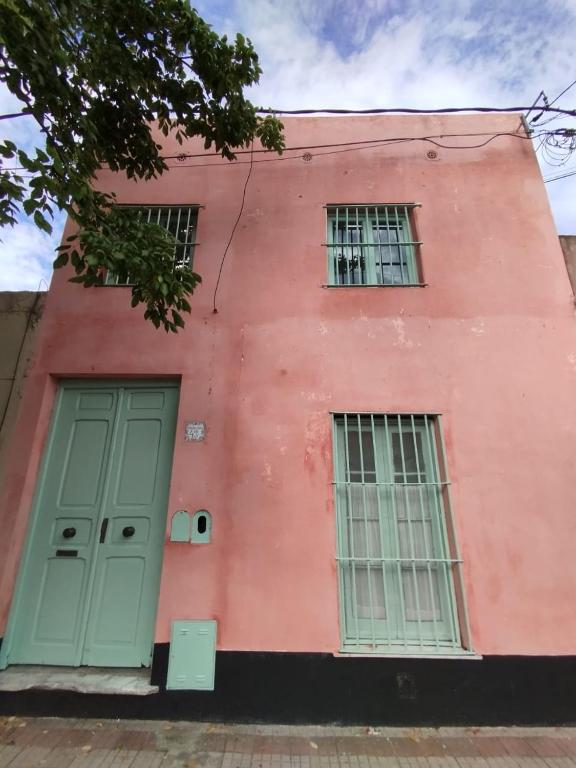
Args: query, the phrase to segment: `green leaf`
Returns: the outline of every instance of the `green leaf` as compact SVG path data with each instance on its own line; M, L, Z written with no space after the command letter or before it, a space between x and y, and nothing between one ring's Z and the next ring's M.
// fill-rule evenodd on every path
M54 261L53 266L54 269L58 269L64 266L68 263L69 257L68 253L60 253Z
M28 199L23 202L23 208L26 214L29 216L37 209L40 204L37 200L33 199Z
M52 227L40 211L36 210L33 218L36 225L41 229L49 234L53 233L52 232Z

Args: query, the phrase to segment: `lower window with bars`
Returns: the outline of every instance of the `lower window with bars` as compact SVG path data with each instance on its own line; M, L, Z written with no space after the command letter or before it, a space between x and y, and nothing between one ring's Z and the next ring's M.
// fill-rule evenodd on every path
M334 414L334 457L342 647L342 652L418 655L468 653L461 628L465 623L464 607L460 564L449 506L447 474L439 418L431 415L365 414Z

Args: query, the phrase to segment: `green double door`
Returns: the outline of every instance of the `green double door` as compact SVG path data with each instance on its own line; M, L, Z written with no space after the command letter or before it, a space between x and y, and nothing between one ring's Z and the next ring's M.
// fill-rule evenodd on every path
M60 388L38 488L29 539L13 611L7 663L132 667L150 665L159 584L178 399L178 384L149 382L107 385L95 382L65 383Z

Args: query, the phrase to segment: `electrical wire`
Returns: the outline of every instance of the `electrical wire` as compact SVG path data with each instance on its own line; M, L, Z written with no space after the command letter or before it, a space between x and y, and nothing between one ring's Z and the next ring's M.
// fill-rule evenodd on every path
M525 139L534 137L529 137L510 132L493 132L453 133L446 133L433 135L422 137L395 137L388 139L378 139L378 138L352 142L329 143L312 145L297 145L284 148L284 152L293 151L317 149L331 147L345 147L369 144L373 144L377 142L390 142L429 139L456 138L490 136L510 135ZM163 160L175 159L179 160L195 158L206 158L207 154L206 152L192 154L184 153L180 153L176 155L160 155ZM235 155L250 154L273 154L274 150L263 149L245 150L240 149L235 151ZM215 153L213 158L220 158L221 156ZM538 137L543 134L537 134Z
M446 114L467 112L494 113L524 112L532 108L528 106L516 106L512 107L469 107L428 109L406 108L377 108L360 110L336 108L323 108L291 110L272 108L257 108L256 112L260 114L283 115L310 115L323 113L328 114L380 114L401 113L410 114ZM568 110L547 106L541 109L545 112L555 112L569 116L576 116L576 110Z
M383 142L403 140L417 140L429 138L433 139L450 138L475 137L502 135L518 135L511 132L493 132L453 133L445 133L421 137L395 137L388 139L381 139L377 138L351 142L334 142L312 145L300 145L285 147L283 151L290 151L307 150L331 147L344 147L371 144L378 142ZM193 154L181 153L177 155L161 155L162 159L187 159L197 157L206 158L206 152ZM245 154L259 154L264 153L271 154L275 150L263 149L256 149L252 152L249 148L248 150L236 150L234 155ZM221 156L214 154L214 158ZM527 138L525 135L520 138Z
M556 103L561 96L562 96L575 85L576 85L576 80L575 80L563 90L559 95L555 97L552 102L550 102L548 106L550 107L555 103Z
M529 137L521 134L510 132L475 132L471 133L446 133L420 137L394 137L387 139L371 139L353 142L328 143L324 144L291 146L285 148L283 152L291 152L303 150L307 151L315 149L338 147L356 147L361 148L365 145L374 145L370 147L413 141L432 141L436 139L451 138L481 137L485 136L492 137L508 136L525 140L539 139L542 135L556 134L556 132L550 132L536 133ZM240 164L225 160L218 154L209 155L205 152L199 153L180 153L176 155L161 155L162 160L178 160L179 164L170 166L170 168L185 167L207 167L215 165L226 166ZM262 149L254 149L242 150L235 150L235 155L275 154L274 150ZM211 162L203 164L183 165L184 160L199 158L205 159L208 157L212 157L221 163ZM464 149L469 148L476 148L486 145L484 143L474 145L460 146L437 145L446 148ZM0 168L0 172L13 173L23 169L19 167ZM275 156L272 160L301 158L301 154L294 157L281 157ZM559 130L557 135L563 135L563 130Z
M535 109L537 104L541 97L545 96L544 92L545 91L541 90L533 103L533 104L528 110L525 115L523 115L524 118L527 122L530 112ZM522 120L521 120L519 128L522 127Z
M380 140L373 140L370 146L354 146L323 152L310 153L311 157L320 157L348 152L385 147L395 144L419 141L426 142L443 149L469 149L480 148L487 145L497 138L504 136L530 141L534 138L539 138L541 134L531 137L515 133L499 133L490 135L486 141L471 145L460 146L456 145L447 145L437 141L431 137L421 137L399 138ZM210 167L234 167L251 161L240 160L232 162L185 163L181 162L177 165L170 165L168 169ZM299 160L303 158L302 154L288 156L284 155L255 160L253 164ZM206 155L195 155L191 157L206 157ZM214 155L215 160L220 157Z
M244 184L241 205L236 220L234 224L228 241L224 251L220 266L213 297L213 313L217 313L218 311L216 304L216 297L225 261L236 230L242 215L244 208L247 188L253 169L253 157L251 157L250 165L246 179Z
M548 102L545 95L543 90L540 95L544 97L545 105L541 110L531 121L532 124L536 123L549 108L555 103L568 91L576 84L576 79L565 88L565 89L552 100L552 102ZM556 117L554 117L542 124L541 125L547 124L560 115L556 115Z
M14 391L15 384L18 374L21 358L28 335L29 329L41 295L42 295L39 287L27 316L24 332L21 339L15 363L13 376L11 379L2 415L0 419L0 435L4 426L8 414Z
M544 183L550 183L550 182L570 177L576 175L576 170L569 172L545 179L544 178Z
M247 164L257 165L258 164L302 160L304 156L302 153L289 156L277 156L255 160L242 160L230 162L189 163L191 164L182 163L168 166L170 170L181 168L188 168L211 167L225 168L234 167L238 165ZM325 152L310 153L311 158L323 156L367 149L375 149L393 144L404 143L412 140L410 139L402 139L384 143L380 143L369 146L353 147Z

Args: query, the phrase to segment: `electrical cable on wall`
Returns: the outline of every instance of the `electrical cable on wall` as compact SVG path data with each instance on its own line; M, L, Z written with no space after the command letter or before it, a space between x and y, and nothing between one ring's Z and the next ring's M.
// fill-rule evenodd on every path
M420 137L394 137L387 139L374 139L352 142L345 142L310 145L299 145L285 148L284 152L307 151L318 149L336 147L344 147L343 151L360 150L365 148L370 149L399 143L420 141L434 143L444 149L472 149L481 147L498 137L509 137L528 141L535 140L543 136L547 138L557 136L563 137L567 133L566 129L558 129L554 131L535 133L531 136L508 132L456 133L451 134L447 133ZM188 167L231 167L242 163L243 161L232 162L223 160L219 154L212 155L213 159L220 162L211 162L200 164L185 164L183 160L196 159L205 159L210 156L205 152L200 153L181 153L177 155L163 155L162 160L178 160L177 164L168 166L170 169ZM275 156L262 160L254 160L254 163L263 162L275 162L286 160L300 159L302 155L284 156L277 156L272 150L262 149L252 149L248 150L236 150L235 155L251 154L251 158L256 154L266 154ZM468 145L447 145L436 142L437 139L476 137L486 136L490 138L485 142ZM22 169L18 167L11 168L0 168L0 173L14 173ZM320 156L324 154L334 154L334 151L324 153L316 153L312 156Z
M250 165L244 185L241 204L239 212L233 227L222 258L213 297L213 313L217 313L216 298L225 261L236 230L242 215L244 208L247 188L251 175L253 167L253 154L251 154Z
M544 134L535 134L531 137L516 133L496 133L494 134L478 134L490 137L487 141L471 145L448 145L437 142L433 137L414 137L383 139L375 139L363 142L361 146L357 146L358 142L351 142L352 147L345 144L336 144L316 145L309 148L305 147L298 147L297 149L313 149L317 147L329 147L336 146L345 148L321 152L308 153L312 157L319 157L353 151L376 149L402 143L415 142L428 142L444 149L466 150L482 147L499 137L507 137L529 141L538 138ZM218 155L214 155L214 160L206 163L185 163L181 160L178 164L168 166L171 170L179 168L220 167L231 167L252 162L248 160L239 160L232 162L227 161L217 162L221 159ZM264 150L265 153L274 156L253 161L253 164L299 160L303 159L303 154L287 155L279 156L268 150ZM195 154L184 157L185 159L206 158L206 154ZM445 138L463 136L460 134L443 134ZM287 148L285 152L297 150L296 148ZM472 136L477 134L463 134ZM546 136L550 135L547 131Z
M7 416L13 393L22 354L26 340L27 339L31 323L42 292L38 288L35 298L29 311L23 335L20 344L14 367L14 373L12 377L9 389L0 421L0 434L1 434Z

